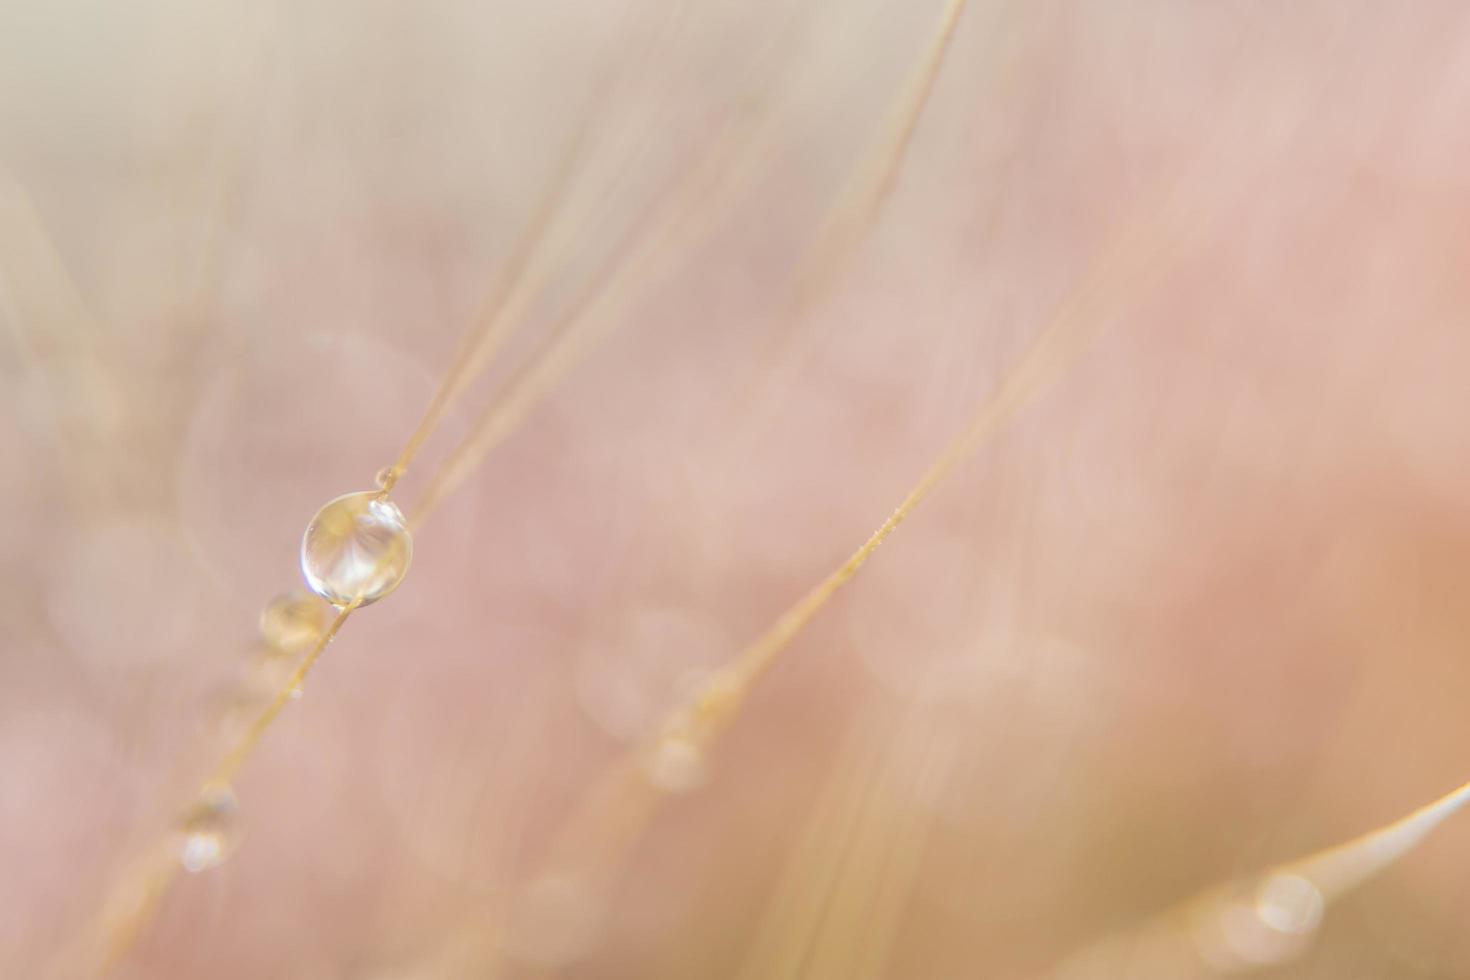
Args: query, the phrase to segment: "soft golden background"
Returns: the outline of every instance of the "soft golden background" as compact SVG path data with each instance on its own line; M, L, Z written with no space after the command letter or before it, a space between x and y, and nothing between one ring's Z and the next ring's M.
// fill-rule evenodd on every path
M423 529L402 590L354 617L238 781L243 843L225 866L180 881L118 977L375 979L470 976L452 954L465 929L496 945L495 975L583 978L1028 978L1205 887L1382 825L1467 779L1470 507L1470 9L1459 3L974 2L966 12L889 204L828 291L796 318L790 297L834 199L886 122L939 17L939 0L200 3L10 0L0 5L0 530L0 974L35 977L115 881L121 858L168 825L207 759L216 708L238 691L260 604L298 581L294 552L307 518L328 497L367 486L408 435L586 112L596 113L558 265L511 350L472 391L403 483L410 496L600 262L618 257L638 217L712 153L742 177L740 194L689 205L710 230L652 271L594 349ZM1020 419L951 478L789 650L713 754L704 787L661 808L607 895L537 873L550 838L602 770L648 732L694 677L731 656L876 527L1113 242L1164 213L1166 247L1114 281L1093 344ZM1329 912L1315 948L1274 977L1470 976L1470 825L1452 822L1407 859Z

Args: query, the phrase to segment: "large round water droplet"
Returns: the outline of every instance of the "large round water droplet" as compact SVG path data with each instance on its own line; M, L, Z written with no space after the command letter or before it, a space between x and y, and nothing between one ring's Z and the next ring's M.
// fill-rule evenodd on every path
M358 600L363 605L377 601L399 585L411 562L412 544L404 516L397 506L373 490L344 495L330 501L312 519L302 539L301 563L306 582L313 591L335 605L346 606Z
M236 798L228 786L217 785L206 788L195 803L181 817L178 824L180 863L186 871L197 873L217 866L233 852L238 843L237 804Z

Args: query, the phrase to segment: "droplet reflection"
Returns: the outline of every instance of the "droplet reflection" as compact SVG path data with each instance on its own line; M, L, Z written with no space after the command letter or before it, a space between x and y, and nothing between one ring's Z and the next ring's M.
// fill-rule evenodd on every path
M1321 922L1324 909L1323 895L1312 882L1296 874L1274 874L1265 879L1258 891L1255 906L1257 916L1264 924L1282 933L1293 935L1306 935L1316 930Z
M326 609L318 597L302 591L294 591L274 597L261 612L259 628L262 637L273 650L288 654L304 653L314 644L327 623Z
M1299 956L1310 946L1322 921L1325 902L1319 889L1304 876L1282 871L1268 874L1253 887L1243 884L1201 902L1192 915L1192 933L1197 951L1205 963L1217 971L1230 972L1286 962Z
M673 736L660 739L643 760L644 772L651 783L669 793L684 793L691 792L703 785L707 777L704 754L698 745L690 739Z
M218 785L205 788L196 803L183 814L178 823L180 863L187 872L196 873L215 867L224 861L234 850L238 843L238 806L235 796L228 786Z

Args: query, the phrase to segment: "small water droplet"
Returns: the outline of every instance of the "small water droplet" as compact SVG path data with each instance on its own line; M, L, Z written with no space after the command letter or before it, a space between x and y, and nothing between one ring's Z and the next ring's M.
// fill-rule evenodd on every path
M1316 885L1305 877L1285 871L1269 873L1253 881L1241 880L1199 899L1190 913L1191 933L1198 956L1216 971L1229 972L1286 962L1302 955L1311 945L1323 919L1325 900Z
M377 471L374 480L376 486L382 491L389 491L395 486L398 479L402 474L392 466L386 466Z
M1324 899L1318 888L1310 881L1298 875L1279 872L1270 876L1263 882L1256 896L1255 908L1257 916L1264 924L1279 932L1292 935L1306 935L1317 929L1323 917Z
M198 799L181 817L177 826L179 838L179 860L185 871L195 873L210 869L222 863L234 850L238 844L238 806L235 796L228 786L216 785L204 788Z
M282 688L293 674L299 662L299 657L283 654L272 650L255 655L248 660L243 671L242 686L252 694L262 697L272 696Z
M326 609L318 597L300 589L277 596L271 600L261 612L259 627L260 634L267 644L276 651L291 654L306 652L316 641L327 624Z
M196 718L199 733L212 744L222 746L232 745L243 736L262 709L264 702L256 690L256 685L230 683L221 686L206 695L200 704Z
M644 771L650 782L667 792L682 793L693 791L703 785L707 777L704 754L696 743L690 739L676 736L661 738L644 759Z
M407 572L412 557L412 542L404 516L395 504L372 491L345 494L329 502L312 519L304 535L301 550L301 565L308 587L334 605L345 606L357 601L364 605L377 601L398 586Z

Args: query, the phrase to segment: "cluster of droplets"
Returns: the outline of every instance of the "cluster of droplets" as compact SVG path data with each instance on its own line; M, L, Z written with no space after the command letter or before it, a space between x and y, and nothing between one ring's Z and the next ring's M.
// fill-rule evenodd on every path
M259 623L259 642L250 649L239 681L228 686L216 699L213 724L221 741L232 742L241 736L269 698L275 695L287 682L304 654L316 643L327 623L327 607L315 596L302 590L276 596L262 610ZM213 782L205 786L193 803L180 815L175 825L174 849L182 869L194 873L205 871L222 863L238 847L239 835L236 797L227 783Z
M301 544L301 570L311 592L295 591L274 597L261 612L259 623L260 643L251 651L242 681L224 693L214 719L220 735L232 742L242 736L268 699L278 695L300 668L303 657L322 643L329 621L327 602L339 608L353 608L377 601L395 589L405 576L412 556L412 541L403 513L386 495L398 476L391 467L378 474L379 490L350 493L327 502L310 521ZM193 803L180 815L175 826L175 852L182 869L195 874L217 866L231 855L239 844L238 801L227 782L207 783ZM299 681L287 692L293 699L302 696Z

